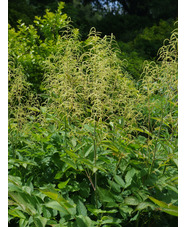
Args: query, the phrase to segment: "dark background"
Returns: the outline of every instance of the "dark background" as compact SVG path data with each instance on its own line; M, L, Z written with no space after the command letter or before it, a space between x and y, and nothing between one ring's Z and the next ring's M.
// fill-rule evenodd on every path
M74 27L79 28L82 40L86 39L91 27L94 27L103 34L101 36L114 34L122 52L120 57L128 60L128 64L127 69L134 78L139 78L141 71L141 64L146 60L152 60L156 59L158 50L162 45L164 40L170 37L171 33L176 27L175 23L178 17L178 0L172 0L113 0L64 0L65 4L64 13L71 17ZM18 20L22 20L26 25L33 24L34 17L44 15L47 8L54 13L58 6L58 0L8 0L8 21L10 25L16 29Z

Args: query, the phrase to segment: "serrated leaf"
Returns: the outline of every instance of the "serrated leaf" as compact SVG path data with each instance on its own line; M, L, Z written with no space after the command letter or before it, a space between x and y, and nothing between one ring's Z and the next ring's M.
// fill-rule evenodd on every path
M28 186L24 186L22 187L23 191L24 191L30 195L31 195L32 191L33 193L33 188Z
M119 175L115 175L114 178L114 179L120 186L125 187L125 182L123 180Z
M16 176L8 175L8 181L18 186L22 186L21 178Z
M50 198L58 202L59 204L68 208L72 208L75 206L73 206L58 193L56 191L49 189L40 189L41 192L46 195Z
M114 202L115 201L112 196L112 193L109 191L105 189L98 187L100 188L97 188L100 198L101 201L106 202Z
M23 211L24 211L30 215L35 215L37 212L33 205L27 202L28 201L30 201L29 197L30 196L24 193L14 192L9 192L9 196L21 207Z
M119 208L122 212L131 214L133 210L132 208L125 205L121 205Z
M69 215L69 212L56 201L51 201L47 203L46 202L45 206L52 209L57 210L63 213L65 214L63 215Z
M87 210L84 204L79 200L78 201L77 206L77 210L79 215L87 216Z
M8 191L11 192L22 192L22 187L20 186L18 186L12 183L13 182L8 182Z
M19 222L19 226L24 227L28 226L28 220L24 219L20 219Z
M113 190L114 191L118 193L120 193L121 189L120 190L121 186L113 181L109 180L108 181L109 184Z
M71 203L67 200L65 199L58 193L53 189L40 189L41 192L46 195L50 198L54 200L59 203L60 206L65 209L68 213L68 214L73 215L74 215L75 204L71 205ZM52 203L55 204L57 203ZM59 206L58 207L59 209Z
M45 204L45 206L42 206L42 210L43 216L50 219L52 215L52 211L55 211L54 210L53 208L51 212L50 208L49 210L48 208Z
M48 219L39 215L35 215L37 216L33 216L33 220L36 227L45 227L47 223L47 221Z
M79 215L75 217L77 218L76 219L77 227L92 227L93 225L93 223L91 219L87 216L83 217L85 216Z
M125 197L124 203L128 205L138 205L139 204L139 200L135 197L134 196L130 196L126 198Z
M129 170L125 176L125 179L126 183L125 188L126 188L131 185L132 179L136 172L137 171L133 168L130 170Z
M152 203L148 202L141 202L141 204L140 202L136 208L136 210L142 210L148 208L146 207L151 207L153 210L155 207Z

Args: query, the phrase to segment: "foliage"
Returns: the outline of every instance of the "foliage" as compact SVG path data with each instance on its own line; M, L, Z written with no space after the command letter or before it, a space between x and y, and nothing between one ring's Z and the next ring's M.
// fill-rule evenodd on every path
M175 29L175 25L173 20L167 20L169 21L161 20L160 21L158 25L154 25L151 27L146 27L141 34L137 35L134 40L134 49L136 49L138 53L143 56L147 59L156 57L156 54L158 50L161 46L164 40L171 35L172 30Z
M132 47L135 52L139 52L141 57L150 58L156 57L157 50L160 48L164 39L170 36L170 32L174 29L170 28L170 21L174 21L177 20L178 14L177 8L178 4L177 0L166 0L162 1L152 0L151 1L143 0L138 1L134 0L117 1L113 0L66 0L63 12L67 13L67 15L71 17L74 26L79 29L82 39L85 40L92 26L97 30L102 32L103 36L113 33L119 42L135 42L135 46ZM58 1L47 0L43 1L31 0L9 0L9 23L13 27L17 29L17 21L20 20L28 26L29 24L33 24L34 16L40 17L44 15L47 8L53 13L57 9ZM167 26L162 26L162 19L166 25ZM162 35L158 37L157 33ZM151 27L155 27L155 31ZM145 28L145 35L143 31ZM160 28L157 28L160 24Z
M99 33L93 28L85 41L81 41L78 30L71 27L67 16L61 13L62 3L55 14L47 11L43 18L36 17L35 23L38 27L38 31L32 26L21 25L18 32L10 28L9 67L9 212L9 224L13 226L66 226L70 227L95 226L175 226L177 222L177 207L178 203L177 192L178 169L177 158L177 31L173 32L170 40L165 41L164 45L159 51L159 61L155 63L145 63L141 80L136 84L123 67L124 63L118 58L119 51L113 35L101 38ZM33 80L29 81L24 62L30 62L30 50L40 53L32 55L45 74L41 85L43 102L33 90ZM37 78L31 64L33 73L33 78Z
M55 46L59 35L70 23L69 19L66 14L62 14L62 10L64 6L64 3L60 3L57 12L53 13L46 9L46 14L42 20L40 17L35 17L34 24L36 25L26 25L19 20L18 31L14 31L16 30L9 25L9 62L11 62L10 66L12 65L19 68L23 73L26 77L26 79L31 85L33 90L38 93L42 92L41 83L43 79L44 67L43 63L50 53Z

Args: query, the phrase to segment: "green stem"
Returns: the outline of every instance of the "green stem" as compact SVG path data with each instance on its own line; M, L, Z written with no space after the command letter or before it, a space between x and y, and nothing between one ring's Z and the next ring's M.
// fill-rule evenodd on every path
M163 172L163 176L166 170L166 166L164 166Z
M67 148L67 128L66 115L65 118L65 148Z
M153 158L149 171L149 176L152 172L152 168L153 168L156 157L157 148L158 144L158 139L159 139L162 126L163 122L163 115L162 110L163 112L162 104L161 102L161 120L159 129L155 144L155 148L153 154Z
M140 226L139 225L140 214L137 218L136 223L136 227Z
M94 165L96 169L96 161L97 157L96 142L96 122L94 119ZM95 192L96 204L96 208L98 204L97 203L97 172L95 172L95 185L94 183L95 187Z

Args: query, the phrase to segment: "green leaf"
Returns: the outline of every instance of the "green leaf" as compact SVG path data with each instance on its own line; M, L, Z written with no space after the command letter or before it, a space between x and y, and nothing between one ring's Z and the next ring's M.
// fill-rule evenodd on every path
M116 213L119 212L115 209L109 210L103 210L94 208L94 206L92 205L87 205L88 210L93 214L96 216L102 213Z
M55 178L56 179L60 179L64 173L63 171L60 171L56 173Z
M28 109L35 112L40 112L40 111L38 108L34 107L27 107L27 109Z
M19 225L20 227L24 227L28 226L28 222L30 221L24 219L20 219L19 221Z
M174 205L170 204L165 204L167 203L158 200L150 196L149 197L150 201L151 200L160 207L160 210L174 216L178 216L178 207Z
M68 223L59 224L55 224L50 221L51 222L46 223L49 224L53 227L69 227Z
M24 191L30 195L31 195L32 191L33 193L33 188L29 186L23 186L22 189Z
M18 204L13 201L9 199L8 200L8 206L15 205L16 205Z
M76 138L72 138L71 141L71 142L74 148L75 147L76 147L77 142L75 141L77 141Z
M74 208L76 207L75 204L71 205L71 203L67 200L65 199L58 193L53 189L51 188L46 188L44 189L40 189L41 192L46 195L50 198L54 200L60 204L68 213L68 214L73 215L74 215L74 210L70 208Z
M87 151L85 152L84 157L86 157L93 151L94 145L91 145Z
M130 170L129 170L125 176L125 179L126 183L125 188L126 188L131 185L132 179L136 172L137 171L133 168Z
M178 167L178 159L174 158L172 159L176 166Z
M134 196L130 196L126 198L125 197L124 203L128 205L138 205L139 204L139 200L135 197Z
M168 127L170 127L169 123L164 120L166 119L161 120L163 119L156 117L152 117L150 118L158 121L158 122L163 123Z
M77 166L76 165L72 160L72 159L65 158L61 156L61 158L60 159L66 163L71 167L76 170L77 170Z
M34 223L36 227L45 227L47 223L47 221L48 219L39 215L34 215L36 216L33 216Z
M8 175L8 181L18 186L22 186L21 178L16 176Z
M45 204L43 207L42 205L42 210L43 216L50 219L54 210L53 208L52 211L49 209L48 208ZM55 200L55 202L56 202L56 201ZM56 211L57 211L57 210L56 209ZM57 214L56 213L56 215L57 215Z
M94 166L92 170L94 174L99 168Z
M97 187L98 192L100 197L100 200L104 202L113 202L116 200L114 200L111 192L105 189L98 187L100 188Z
M41 192L46 195L50 198L56 201L60 204L67 206L68 208L72 208L75 206L73 206L58 193L55 191L51 189L40 189Z
M103 216L101 220L101 223L104 224L112 224L112 226L117 226L121 227L122 226L118 223L121 223L121 219L115 218L108 216Z
M25 194L26 193L13 192L9 192L9 196L16 202L17 202L17 203L22 209L24 211L30 215L35 215L37 212L33 205L30 203L28 202L30 202L29 195Z
M84 204L79 200L78 201L77 206L77 210L79 215L87 216L87 210Z
M171 215L174 216L178 217L178 210L177 206L176 208L171 206L168 208L161 208L162 211Z
M132 208L125 205L120 205L119 209L121 210L119 211L123 211L122 212L131 214L133 210Z
M55 210L57 210L61 212L65 215L69 215L69 212L56 201L51 201L45 204L45 206L49 208L51 208Z
M65 149L65 151L73 160L77 160L78 159L78 155L76 153L69 150Z
M20 210L14 209L9 209L8 212L8 214L14 217L17 217L22 219L26 219L26 217Z
M114 179L120 186L125 187L125 184L123 180L119 175L115 175L114 178Z
M141 204L140 202L136 208L136 210L142 210L148 208L146 207L151 207L153 210L155 207L152 203L148 202L141 202Z
M65 187L68 183L70 179L68 179L68 180L64 182L60 182L58 185L58 188L61 189Z
M136 215L129 220L131 221L136 221L138 219L140 212L138 211Z
M144 127L143 129L137 128L132 129L146 134L152 137L153 137L152 133L150 132Z
M77 227L90 227L94 226L92 220L87 216L83 217L85 216L80 215L75 217L77 218L76 219Z
M11 192L22 192L22 187L20 186L18 186L10 182L8 182L8 191Z
M113 190L114 191L118 193L122 192L121 191L120 186L121 188L121 186L113 181L109 180L108 181L109 184Z
M166 184L167 188L168 188L173 191L177 193L178 195L178 189L175 187L168 184Z

